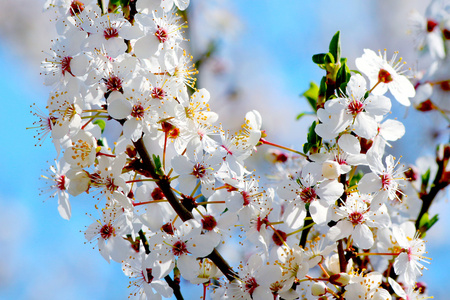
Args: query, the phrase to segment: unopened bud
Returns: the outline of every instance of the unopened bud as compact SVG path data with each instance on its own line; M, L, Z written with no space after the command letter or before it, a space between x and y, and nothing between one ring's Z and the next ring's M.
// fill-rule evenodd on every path
M411 165L404 173L406 178L412 181L414 181L418 179L419 177L419 172L416 166Z
M327 288L324 282L316 282L312 285L311 290L311 292L313 296L322 296L326 294L327 292Z
M324 177L331 180L335 179L339 177L340 173L339 174L340 167L338 163L334 161L325 161L322 165L322 173Z
M416 105L415 108L420 111L425 112L431 111L435 108L432 102L429 99Z
M70 195L75 196L85 192L89 189L91 182L90 178L89 173L88 173L82 169L70 169L67 173L66 175L68 179L70 179L69 185L67 190Z
M351 278L347 273L338 273L340 274L335 274L333 275L329 278L330 282L331 283L335 285L344 286L348 284Z

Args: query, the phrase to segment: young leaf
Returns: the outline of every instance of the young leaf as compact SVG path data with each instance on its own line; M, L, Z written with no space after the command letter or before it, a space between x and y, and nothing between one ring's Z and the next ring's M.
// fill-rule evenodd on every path
M320 65L325 63L325 58L327 54L323 53L319 53L321 54L316 54L312 56L312 61L316 64Z
M317 101L319 94L319 87L313 82L311 82L310 85L309 89L302 94L302 96L306 98L308 101L308 102L315 112L317 109ZM298 116L297 119L299 118Z
M93 124L98 125L100 128L101 129L101 133L103 133L106 126L106 122L102 119L98 119L94 121Z
M333 56L335 61L338 62L340 61L340 31L338 31L333 37L330 43L329 47L329 51Z

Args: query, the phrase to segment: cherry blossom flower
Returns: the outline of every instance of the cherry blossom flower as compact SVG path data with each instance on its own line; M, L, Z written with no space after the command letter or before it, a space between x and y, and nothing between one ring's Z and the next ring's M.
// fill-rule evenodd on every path
M418 234L415 235L413 239L407 239L404 231L399 227L393 227L393 234L402 250L402 251L395 260L394 265L394 270L397 275L402 275L405 281L409 285L413 285L416 281L417 277L422 275L422 271L425 267L423 266L422 262L429 263L428 258L423 256L424 253L426 253L425 248L425 241L424 241L418 237Z
M374 208L372 206L368 207L368 202L370 203L370 197L366 195L352 195L347 197L345 204L334 209L335 215L335 219L340 221L335 226L331 227L328 233L328 237L332 240L335 241L351 235L354 243L358 247L364 249L368 249L372 247L374 243L374 239L372 231L369 229L375 227L380 228L389 226L390 222L389 214L385 205Z
M403 105L408 106L411 104L409 98L416 96L414 87L401 70L403 63L401 63L401 59L396 61L397 54L396 52L389 62L386 58L386 51L383 56L380 51L378 55L373 51L369 49L364 49L364 53L362 57L356 59L355 63L359 70L369 78L371 90L374 95L384 95L388 89L398 102Z
M322 123L316 126L316 133L326 139L331 139L336 137L339 133L343 131L349 126L351 131L353 131L359 136L369 139L373 138L377 133L377 124L375 120L375 116L382 116L389 112L391 105L390 101L387 97L380 95L370 95L365 100L366 86L366 81L361 75L357 74L351 77L346 90L348 96L344 97L345 95L341 97L327 101L324 108L327 114L335 114L339 117L331 118L327 118L322 114L317 115Z
M63 219L69 220L71 216L71 207L69 199L68 188L70 180L68 179L66 174L69 169L69 165L61 161L55 161L55 166L51 165L49 169L49 176L41 175L48 183L47 187L42 189L42 192L49 192L51 193L50 197L52 198L58 195L58 211Z

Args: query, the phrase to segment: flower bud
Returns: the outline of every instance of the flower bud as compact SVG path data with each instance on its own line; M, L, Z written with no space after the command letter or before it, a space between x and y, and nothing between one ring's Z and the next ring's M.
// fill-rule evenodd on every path
M315 282L311 287L311 292L313 296L322 296L326 294L327 292L327 288L324 282L320 281L322 282Z
M348 284L351 278L347 273L341 273L337 274L331 275L330 279L329 277L330 283L331 283L335 285L344 286Z
M338 163L334 161L326 160L322 165L322 173L324 177L331 180L339 177L340 173L339 174L340 167Z
M68 193L73 196L76 196L88 190L90 186L90 182L89 173L88 173L82 169L71 169L67 172L66 176L70 179L70 182L68 188Z

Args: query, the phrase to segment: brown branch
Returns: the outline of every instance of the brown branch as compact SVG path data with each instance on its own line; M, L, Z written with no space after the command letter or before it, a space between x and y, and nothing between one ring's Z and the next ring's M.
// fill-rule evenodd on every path
M133 143L142 160L142 162L140 173L152 178L161 190L172 207L181 219L183 221L193 219L193 215L180 202L171 189L169 177L165 175L160 175L156 173L155 167L145 146L142 138ZM234 280L237 276L230 266L215 248L207 257L208 258L215 263L215 264L226 277L230 281Z

